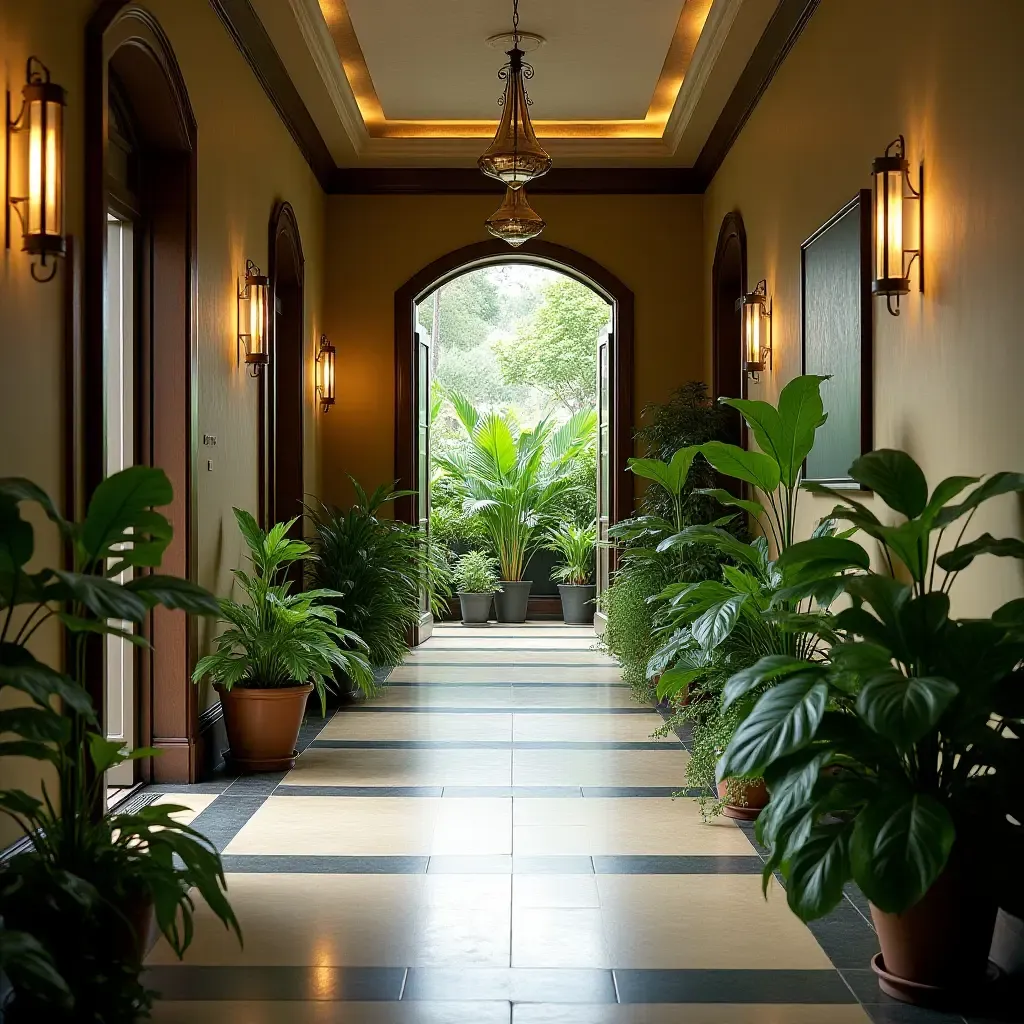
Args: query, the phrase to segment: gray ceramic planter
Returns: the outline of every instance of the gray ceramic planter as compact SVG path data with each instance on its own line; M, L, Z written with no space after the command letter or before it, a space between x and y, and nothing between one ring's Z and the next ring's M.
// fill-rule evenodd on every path
M565 623L587 625L592 624L594 620L596 591L596 585L575 585L559 584L558 588L560 593Z
M495 593L494 600L497 621L504 623L521 623L526 621L527 616L529 596L532 585L532 581L499 581L501 591Z
M460 593L458 595L460 601L462 616L462 623L467 624L480 624L487 623L490 617L491 604L493 595L489 593Z

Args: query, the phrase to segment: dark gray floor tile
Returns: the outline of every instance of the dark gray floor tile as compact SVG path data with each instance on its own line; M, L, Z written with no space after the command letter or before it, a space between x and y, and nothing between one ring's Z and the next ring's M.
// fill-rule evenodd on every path
M423 786L397 787L331 786L315 786L288 785L280 787L274 792L274 796L317 796L346 797L441 797L442 787Z
M877 935L854 906L844 900L837 908L824 918L809 922L809 929L836 968L854 970L869 968L871 959L879 950Z
M222 777L203 782L192 784L154 783L146 786L144 792L154 794L192 793L201 794L221 794L235 781L235 777Z
M254 966L250 967L208 967L176 965L147 968L143 978L144 984L169 1000L226 1001L335 1001L396 1001L401 997L406 968L331 968Z
M243 795L235 797L220 795L210 806L206 808L191 822L191 826L208 838L215 846L221 853L231 841L263 804L267 798L266 795Z
M863 1007L874 1024L963 1024L963 1017L956 1014L946 1013L895 1001L885 1004L868 1004Z
M513 1002L561 1003L615 1003L616 995L611 972L604 970L489 968L452 969L446 968L413 968L408 971L403 1000L458 1001L509 1000Z
M809 1003L814 1004L851 1003L856 1000L837 972L828 970L618 970L614 972L619 1001L625 1003Z
M758 857L719 856L646 855L614 856L594 856L594 871L599 874L759 874L761 869L761 861Z
M648 797L667 798L679 795L683 796L688 795L688 791L680 790L675 787L609 787L583 787L583 796L593 798L644 798Z
M281 783L288 772L280 771L236 776L224 793L232 796L247 795L270 795Z
M231 873L395 874L420 874L427 870L428 857L406 856L338 856L294 855L227 855L222 857L225 871Z

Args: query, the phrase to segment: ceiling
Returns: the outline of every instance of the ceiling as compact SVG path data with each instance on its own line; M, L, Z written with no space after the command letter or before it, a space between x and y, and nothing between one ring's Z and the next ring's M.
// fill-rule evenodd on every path
M511 30L511 0L250 0L335 163L340 167L470 166L497 124L502 86L496 74L507 58L487 38ZM543 36L546 42L527 56L536 71L529 87L535 126L555 160L563 166L691 167L775 10L779 0L520 0L520 29Z

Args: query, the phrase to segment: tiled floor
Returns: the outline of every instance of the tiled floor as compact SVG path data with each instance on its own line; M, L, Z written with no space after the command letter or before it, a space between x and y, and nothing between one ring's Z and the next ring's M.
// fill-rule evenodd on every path
M875 935L853 900L811 931L790 914L777 884L761 898L760 857L747 832L726 819L704 824L692 799L670 797L681 783L687 752L677 739L652 739L659 713L633 704L613 662L593 650L594 635L583 628L530 624L523 627L438 627L432 640L409 655L380 699L304 723L299 764L289 773L222 780L160 796L189 807L181 816L214 839L224 856L231 898L245 934L243 949L199 906L195 941L181 965L161 940L149 956L148 984L165 995L154 1013L159 1024L621 1024L848 1024L962 1021L885 1001L867 970Z

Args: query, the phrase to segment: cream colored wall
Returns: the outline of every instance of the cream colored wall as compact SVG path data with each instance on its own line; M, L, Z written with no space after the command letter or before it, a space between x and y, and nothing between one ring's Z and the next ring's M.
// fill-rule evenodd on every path
M394 292L423 267L454 249L487 238L484 221L501 199L493 196L337 196L328 198L325 322L338 351L338 403L323 420L323 487L326 500L341 502L351 499L346 473L370 487L394 477ZM674 386L704 375L700 281L701 196L569 196L539 195L533 205L548 223L543 239L575 249L603 265L635 292L635 372L634 405L637 415L646 402L663 400Z
M773 302L774 368L750 396L772 399L783 384L801 371L799 244L861 188L870 188L870 163L897 134L904 133L912 167L925 163L925 292L905 297L898 320L875 304L875 446L905 448L921 463L932 485L944 476L1024 469L1024 416L1020 396L1024 357L1018 309L1024 234L1024 206L1020 196L1024 141L1017 114L1024 104L1019 45L1024 35L1024 4L1001 0L892 2L888 0L823 0L736 142L704 197L704 297L709 311L711 267L721 218L733 208L742 214L747 232L749 283L766 276ZM1021 563L985 559L960 579L954 591L955 607L964 614L985 613L1024 590ZM1002 497L977 517L975 527L1001 536L1021 533L1022 504ZM821 499L803 498L807 522L829 511ZM705 336L710 352L710 315L705 316Z
M198 124L198 247L199 433L217 434L217 448L200 448L197 533L200 582L221 594L229 591L229 569L238 563L242 549L231 514L232 504L255 510L257 497L257 387L236 360L236 280L249 257L267 269L268 223L275 200L286 199L295 207L303 242L306 277L307 408L305 465L307 489L317 491L319 415L315 415L312 388L313 343L321 334L325 201L321 190L272 105L206 0L151 0L147 5L163 25L180 63ZM62 408L64 328L63 272L49 285L35 284L29 276L29 262L16 246L0 255L0 476L28 475L60 498L64 467ZM82 237L83 177L84 27L94 5L88 0L0 0L0 67L5 85L20 94L26 57L33 53L50 66L54 80L67 88L67 231ZM33 785L36 765L6 759L0 766L2 785ZM56 564L60 554L52 539L38 547L37 565ZM36 654L49 660L57 658L57 636L40 636ZM14 836L5 821L0 821L0 848ZM206 470L206 457L214 459L213 473Z

